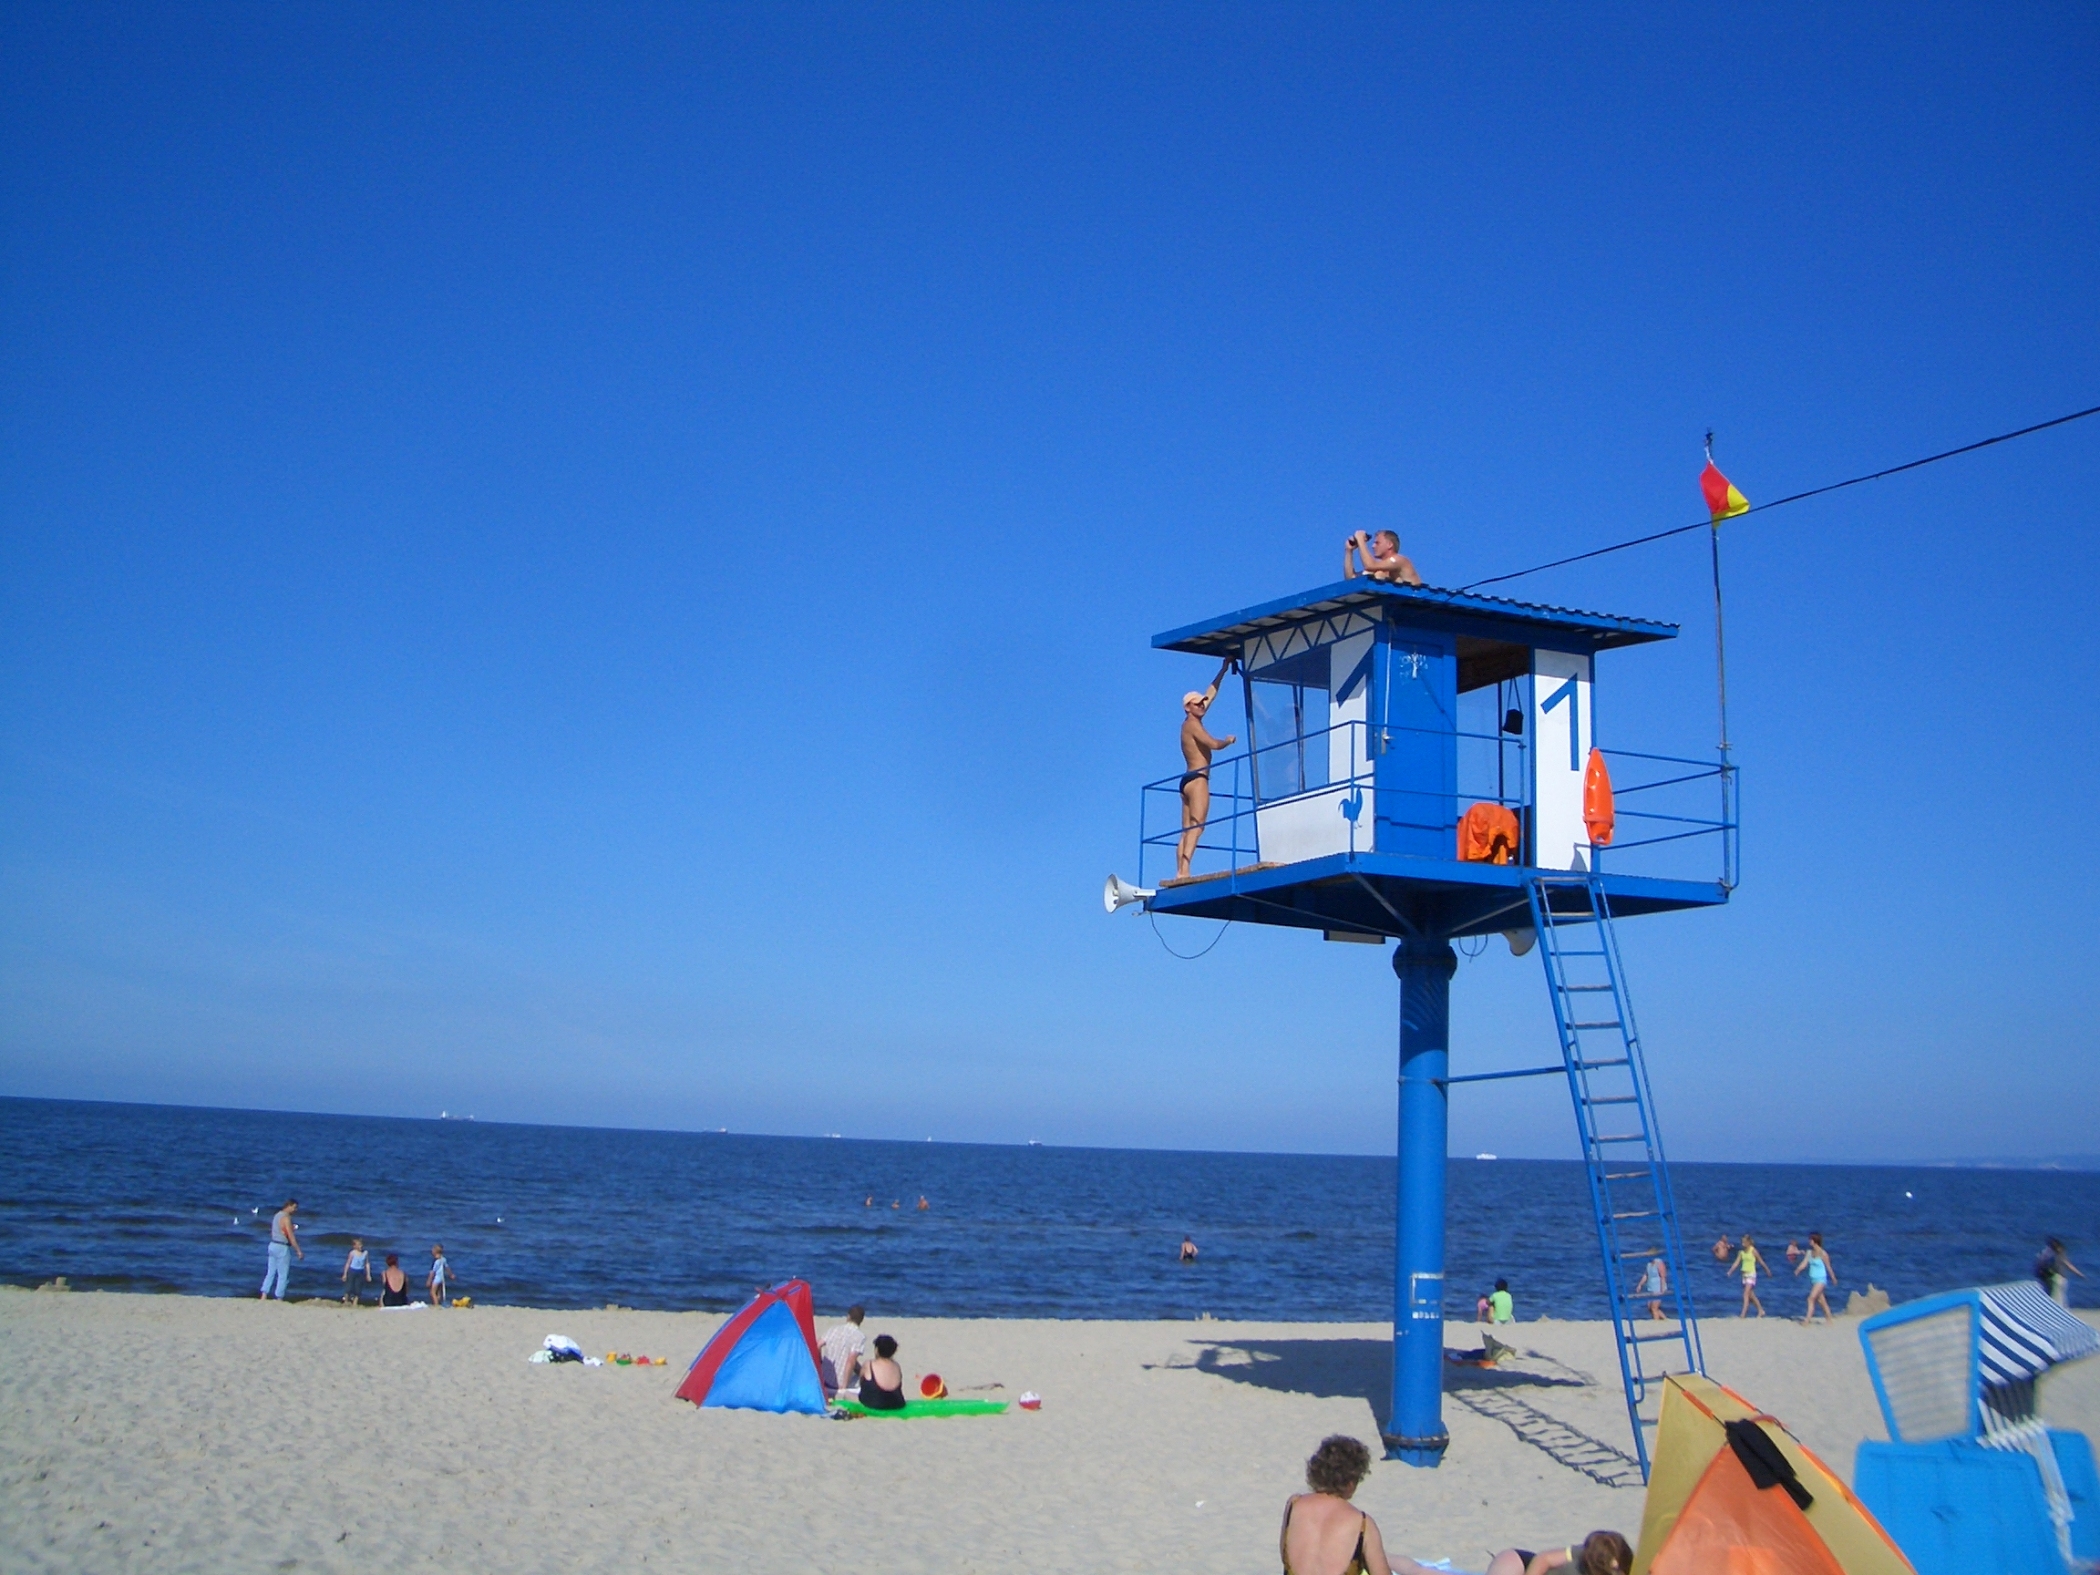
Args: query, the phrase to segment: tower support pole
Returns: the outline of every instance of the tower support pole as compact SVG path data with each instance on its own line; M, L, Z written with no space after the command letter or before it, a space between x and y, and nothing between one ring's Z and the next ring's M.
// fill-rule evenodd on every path
M1443 1306L1448 1100L1449 989L1457 958L1446 937L1409 937L1394 950L1393 967L1401 982L1396 1260L1392 1405L1383 1437L1387 1457L1425 1468L1439 1465L1449 1441L1441 1416L1443 1372Z

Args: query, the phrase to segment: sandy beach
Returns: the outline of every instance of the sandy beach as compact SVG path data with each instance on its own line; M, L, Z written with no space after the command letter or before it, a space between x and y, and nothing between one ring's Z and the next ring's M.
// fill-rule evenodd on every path
M1313 1444L1332 1431L1376 1441L1373 1399L1385 1386L1387 1330L1377 1325L870 1319L899 1338L908 1375L937 1369L955 1392L1042 1393L1043 1409L983 1418L843 1422L691 1408L671 1395L717 1315L505 1308L387 1313L316 1303L0 1290L0 1330L9 1358L0 1390L0 1566L12 1571L686 1568L707 1570L932 1571L1270 1570L1280 1508ZM1478 1570L1493 1546L1550 1544L1601 1525L1636 1531L1641 1505L1605 1326L1545 1321L1515 1326L1522 1359L1503 1371L1456 1371L1447 1410L1452 1449L1435 1472L1380 1463L1359 1496L1397 1550ZM1858 1439L1883 1436L1851 1323L1808 1329L1777 1319L1706 1324L1710 1372L1775 1413L1845 1475ZM2051 1379L2043 1407L2060 1424L2100 1433L2100 1361ZM591 1349L668 1355L666 1368L534 1366L526 1358L554 1331ZM1473 1344L1473 1327L1452 1325L1446 1345Z

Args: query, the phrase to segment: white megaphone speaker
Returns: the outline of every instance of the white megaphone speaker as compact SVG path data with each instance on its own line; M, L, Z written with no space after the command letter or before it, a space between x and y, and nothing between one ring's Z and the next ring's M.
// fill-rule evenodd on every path
M1126 906L1144 901L1157 894L1154 890L1135 887L1122 880L1119 876L1111 874L1106 881L1103 891L1103 903L1105 911L1111 914Z
M1535 929L1529 926L1502 932L1513 956L1520 957L1527 955L1537 942L1537 935Z

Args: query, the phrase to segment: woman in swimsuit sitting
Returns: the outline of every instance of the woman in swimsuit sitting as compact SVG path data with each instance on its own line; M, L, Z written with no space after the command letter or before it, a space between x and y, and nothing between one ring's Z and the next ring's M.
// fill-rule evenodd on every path
M893 1360L898 1344L890 1335L877 1335L874 1344L875 1357L863 1371L857 1398L863 1407L870 1410L902 1410L905 1405L901 1367Z
M386 1254L386 1265L382 1278L382 1290L381 1305L385 1307L402 1307L408 1305L407 1276L398 1263L398 1254Z
M1633 1563L1633 1549L1618 1532L1600 1530L1590 1534L1582 1544L1538 1553L1513 1549L1498 1553L1488 1567L1487 1575L1546 1575L1550 1572L1565 1572L1569 1575L1628 1575Z
M1391 1571L1375 1521L1348 1502L1371 1469L1370 1451L1355 1438L1337 1434L1324 1439L1306 1464L1305 1475L1310 1492L1292 1496L1287 1503L1278 1545L1285 1575L1390 1575ZM1403 1561L1403 1572L1418 1568L1410 1561Z

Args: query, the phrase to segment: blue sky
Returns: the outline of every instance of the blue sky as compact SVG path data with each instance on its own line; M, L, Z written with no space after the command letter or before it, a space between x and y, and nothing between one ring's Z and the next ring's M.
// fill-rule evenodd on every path
M1757 501L2100 402L2100 21L2066 5L1918 9L686 8L6 9L0 30L0 1093L741 1130L1226 1148L1391 1151L1396 987L1380 952L1237 927L1200 963L1170 958L1140 916L1099 912L1101 876L1133 866L1138 783L1170 770L1179 698L1202 664L1148 650L1153 632L1328 581L1345 531L1394 525L1432 583L1453 584L1698 517L1699 436ZM2088 1152L2100 1121L2088 827L2096 820L2100 419L1739 525L1727 539L1734 736L1745 775L1744 886L1726 912L1629 922L1622 935L1672 1151L1685 1158L1858 1160ZM1600 680L1620 743L1689 755L1714 743L1705 543L1696 535L1508 587L1542 600L1683 622L1685 639L1608 659ZM1479 1070L1552 1055L1537 963L1488 952L1454 988L1454 1061ZM1548 1086L1492 1085L1456 1099L1454 1150L1571 1154L1565 1101ZM1186 951L1211 927L1160 925Z

